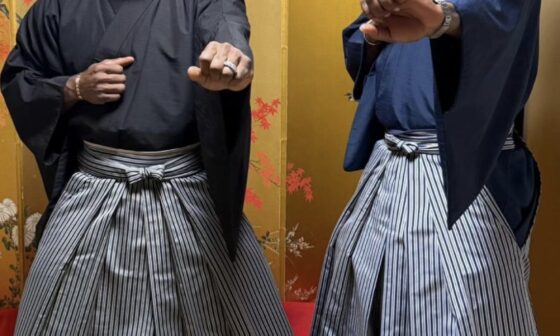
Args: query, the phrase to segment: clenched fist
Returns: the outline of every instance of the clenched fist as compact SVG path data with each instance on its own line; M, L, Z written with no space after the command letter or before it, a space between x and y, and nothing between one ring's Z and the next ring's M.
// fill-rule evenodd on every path
M188 75L190 79L206 89L213 91L231 90L232 91L240 91L246 88L251 82L253 78L253 64L251 59L241 51L228 43L210 42L199 57L199 66L191 66L188 70Z
M413 42L434 34L442 25L444 18L443 8L432 0L360 0L361 7L365 14L372 19L368 24L363 25L360 29L369 41L380 41L392 43L397 42Z

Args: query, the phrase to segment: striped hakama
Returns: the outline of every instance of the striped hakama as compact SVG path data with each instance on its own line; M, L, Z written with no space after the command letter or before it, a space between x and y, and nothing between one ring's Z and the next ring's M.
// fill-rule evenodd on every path
M528 290L529 266L528 255L529 243L520 248L511 229L489 191L486 187L450 231L447 224L447 207L436 134L416 132L397 136L390 134L377 143L354 196L338 223L328 248L321 281L312 334L319 335L533 335L537 333ZM509 138L503 150L514 149L513 139Z
M249 223L244 218L241 226L237 256L234 262L230 260L219 222L214 210L198 148L188 148L159 152L128 152L87 143L79 157L80 169L73 175L56 206L40 244L39 249L28 278L18 317L16 335L26 335L292 335L266 260Z

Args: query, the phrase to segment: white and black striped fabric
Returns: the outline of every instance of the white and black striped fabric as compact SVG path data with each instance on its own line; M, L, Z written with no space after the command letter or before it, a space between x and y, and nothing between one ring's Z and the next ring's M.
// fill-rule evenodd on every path
M514 235L489 191L485 189L450 231L447 225L447 211L440 159L437 153L437 135L429 133L415 132L397 135L388 133L384 140L377 143L354 196L338 223L328 248L323 271L313 325L312 335L446 335L502 335L515 336L536 335L537 331L529 297L528 282L529 275L528 244L521 248L517 245ZM509 138L503 150L514 148L513 140Z
M198 149L189 148L153 153L128 152L86 143L85 148L79 157L80 170L72 176L49 222L28 278L17 322L16 335L162 335L292 335L263 252L248 222L244 218L241 226L237 256L234 262L230 260L218 220L214 211Z

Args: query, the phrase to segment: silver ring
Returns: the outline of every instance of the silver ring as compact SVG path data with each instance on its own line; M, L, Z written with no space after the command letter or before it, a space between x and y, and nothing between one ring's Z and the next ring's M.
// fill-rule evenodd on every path
M371 41L367 38L365 34L363 34L364 41L369 45L372 46L379 46L380 44L380 42L378 41Z
M233 72L234 76L237 75L237 65L228 60L227 59L224 63L224 67L228 68L229 69Z

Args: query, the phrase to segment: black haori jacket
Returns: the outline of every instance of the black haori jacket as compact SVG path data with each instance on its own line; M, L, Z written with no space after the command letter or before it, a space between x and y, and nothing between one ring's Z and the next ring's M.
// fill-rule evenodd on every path
M107 20L109 2L81 0L39 0L23 19L17 37L17 43L7 60L1 76L2 91L19 136L36 157L50 201L37 229L39 239L52 211L68 180L77 168L76 157L82 145L80 134L72 128L73 118L91 118L106 111L103 106L84 103L77 104L71 111L63 112L64 87L69 77L86 69L90 64L106 59L131 55L135 57L134 69L127 73L127 91L121 103L151 111L147 106L174 105L166 107L170 110L176 106L193 111L200 139L203 162L208 175L211 193L231 258L235 256L247 177L250 141L250 88L240 92L210 92L187 80L186 73L188 67L197 63L198 55L210 41L228 42L252 58L249 42L249 24L246 17L244 0L145 0L127 1ZM167 80L182 70L186 79L177 84L184 94L167 97L140 92L153 92L160 80ZM139 81L139 74L145 69L150 69L152 77Z

